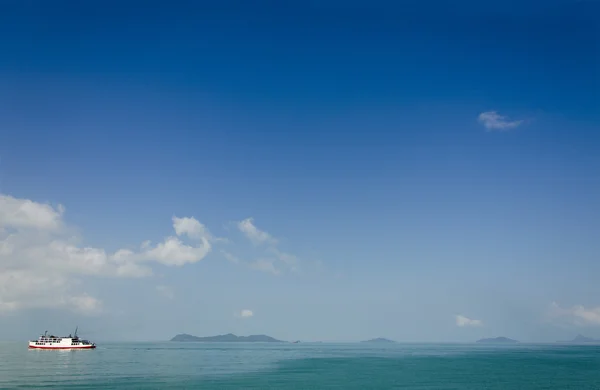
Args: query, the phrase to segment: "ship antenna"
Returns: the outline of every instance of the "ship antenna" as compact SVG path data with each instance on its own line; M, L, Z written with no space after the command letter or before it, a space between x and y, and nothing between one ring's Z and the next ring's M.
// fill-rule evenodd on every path
M77 337L77 333L78 327L77 325L74 335L75 339Z

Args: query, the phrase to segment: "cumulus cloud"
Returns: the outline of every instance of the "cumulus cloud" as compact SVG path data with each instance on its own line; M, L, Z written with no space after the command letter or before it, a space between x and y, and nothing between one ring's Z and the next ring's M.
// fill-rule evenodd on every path
M37 203L27 199L20 199L5 195L0 194L0 228L8 227L19 228L28 228L50 230L57 229L61 224L61 219L64 212L64 208L61 204L55 208L50 205L46 204Z
M210 233L203 224L194 218L187 217L179 218L175 216L172 218L173 226L175 231L178 236L187 235L192 238L200 239L204 237L210 237Z
M521 120L515 120L511 121L505 116L499 114L495 111L488 111L480 113L478 117L478 121L485 127L487 131L506 131L518 127L525 121Z
M82 276L121 277L144 277L152 275L152 264L159 263L168 266L180 266L201 261L211 250L212 234L198 221L192 217L179 218L173 217L172 222L175 234L154 245L148 241L144 242L138 250L122 249L109 253L101 248L77 245L77 237L67 236L63 228L65 208L61 206L55 207L25 199L20 199L0 194L0 313L22 309L44 307L62 307L88 314L98 312L102 305L100 301L80 291ZM182 235L194 241L193 246L182 241Z
M153 260L162 264L167 265L181 266L187 263L194 263L203 259L211 250L211 246L208 240L204 237L201 238L201 245L197 246L192 246L184 244L181 240L176 237L168 237L163 242L159 243L153 248L147 250L139 254L140 260Z
M600 326L600 307L591 308L587 308L582 305L578 305L563 308L557 302L553 302L550 307L550 317L555 321L561 322L561 321L574 326Z
M192 239L201 240L205 239L211 242L225 242L229 241L225 238L213 236L206 226L193 217L187 217L179 218L174 216L172 220L174 229L177 236L183 236L185 235Z
M27 199L22 199L0 193L0 314L26 309L45 308L61 308L91 315L102 312L103 306L101 300L86 293L85 278L95 277L112 278L141 278L153 276L154 268L160 265L180 267L202 261L212 250L217 241L228 241L213 236L207 227L193 217L173 216L171 221L173 233L155 243L147 240L137 247L131 246L113 251L108 251L103 248L81 244L80 236L69 234L74 231L65 221L65 208L61 205L52 205ZM255 269L275 275L285 272L295 272L299 268L296 256L278 249L278 240L270 234L256 227L251 217L236 224L240 231L255 245L259 260L247 263L230 252L222 251L223 256L233 263L240 263ZM172 291L166 286L156 286L157 292L168 298L172 296Z
M456 324L457 326L462 327L478 327L483 325L483 321L475 319L471 319L465 316L461 315L457 315L455 316Z

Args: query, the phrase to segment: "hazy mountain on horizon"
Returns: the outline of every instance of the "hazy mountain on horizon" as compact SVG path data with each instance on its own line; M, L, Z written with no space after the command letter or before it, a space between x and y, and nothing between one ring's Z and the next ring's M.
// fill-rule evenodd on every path
M361 343L395 343L395 341L389 339L383 338L379 337L381 338L376 338L364 341L361 341Z
M576 337L571 340L567 341L558 341L561 343L574 343L578 344L585 343L600 343L600 340L584 336L580 334L579 333Z
M235 334L227 333L229 334L204 337L195 336L187 334L178 334L169 341L186 342L284 342L284 341L275 339L275 338L265 335L236 336Z
M477 343L500 344L511 344L518 343L518 341L505 337L497 337L495 338L486 338L478 340Z

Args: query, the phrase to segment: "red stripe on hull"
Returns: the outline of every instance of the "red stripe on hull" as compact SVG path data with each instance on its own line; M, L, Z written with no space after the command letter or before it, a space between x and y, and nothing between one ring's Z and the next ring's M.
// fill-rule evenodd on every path
M29 346L30 349L92 349L96 348L96 346L92 346L74 347L56 347L38 346Z

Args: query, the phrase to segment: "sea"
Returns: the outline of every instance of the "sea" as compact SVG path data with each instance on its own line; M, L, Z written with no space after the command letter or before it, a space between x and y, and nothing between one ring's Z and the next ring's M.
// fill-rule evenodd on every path
M294 344L246 343L179 343L175 342L131 343L101 343L96 350L29 350L26 343L6 343L0 343L0 388L71 389L366 389L449 389L461 390L504 389L600 389L600 346L551 344L543 345L412 344L361 344L305 343Z

